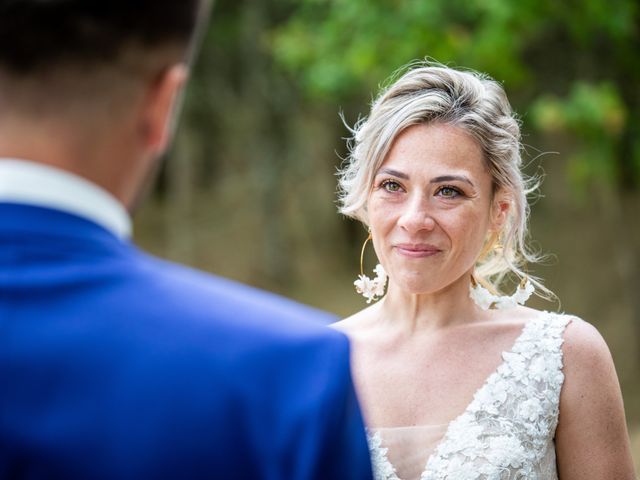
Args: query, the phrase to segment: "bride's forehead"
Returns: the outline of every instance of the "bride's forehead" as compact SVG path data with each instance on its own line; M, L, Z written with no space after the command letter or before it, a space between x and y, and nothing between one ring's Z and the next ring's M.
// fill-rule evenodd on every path
M482 151L472 139L466 145L461 142L441 141L441 139L427 138L409 138L407 142L402 139L394 145L376 172L376 176L384 173L407 179L418 177L451 176L464 176L477 178L484 177L490 177Z
M460 167L483 167L483 151L477 141L468 133L461 128L449 125L431 124L413 125L401 132L395 139L384 161L383 166L390 163L401 163L414 167L442 164L453 165Z

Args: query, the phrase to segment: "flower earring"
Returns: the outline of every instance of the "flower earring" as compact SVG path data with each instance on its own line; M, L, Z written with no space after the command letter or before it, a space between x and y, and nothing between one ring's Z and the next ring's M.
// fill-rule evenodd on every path
M483 310L494 309L504 309L513 308L519 305L523 305L531 296L535 289L533 285L527 276L523 277L515 293L510 296L502 296L493 294L488 290L477 282L473 274L471 277L470 290L469 294L471 299Z
M369 234L362 247L360 261L360 274L354 283L357 293L362 294L367 299L367 303L377 300L380 297L384 295L385 286L387 281L387 275L381 264L377 264L374 270L376 277L372 279L365 275L363 269L364 254L367 243L372 239L371 233L369 230Z

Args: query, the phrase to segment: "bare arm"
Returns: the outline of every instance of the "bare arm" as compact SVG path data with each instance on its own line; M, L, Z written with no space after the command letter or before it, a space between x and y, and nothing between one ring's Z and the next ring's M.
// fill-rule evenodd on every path
M556 444L559 478L563 480L587 480L594 479L636 480L634 471L620 388L610 352L602 337L592 325L575 318L565 331L565 342L563 346L565 382L561 393L559 422L556 433Z

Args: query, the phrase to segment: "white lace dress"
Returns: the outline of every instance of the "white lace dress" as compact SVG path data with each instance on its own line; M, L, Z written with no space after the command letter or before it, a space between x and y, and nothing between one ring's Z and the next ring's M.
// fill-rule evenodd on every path
M423 443L423 470L402 479L407 480L411 477L426 480L446 479L451 480L493 480L522 479L557 480L554 435L558 420L560 392L564 378L562 371L562 354L563 332L571 317L545 312L526 324L510 351L502 354L503 362L476 393L464 412L447 425L439 426L410 427L404 432L400 429L368 429L369 446L376 480L400 480L397 468L390 460L388 439L399 438L409 439L404 445L414 445L400 455L415 456L415 445L419 445L419 438L426 439ZM434 432L438 439L434 440Z

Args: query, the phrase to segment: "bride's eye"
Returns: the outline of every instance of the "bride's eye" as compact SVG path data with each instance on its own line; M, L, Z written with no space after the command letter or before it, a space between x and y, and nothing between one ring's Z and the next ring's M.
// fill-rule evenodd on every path
M441 186L435 194L444 198L456 198L456 197L464 195L462 191L455 187L451 186Z
M393 193L402 191L402 187L398 182L391 180L386 180L382 182L380 186L387 191Z

